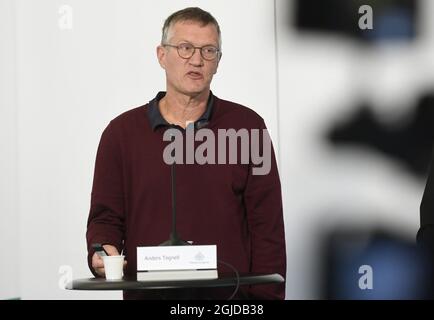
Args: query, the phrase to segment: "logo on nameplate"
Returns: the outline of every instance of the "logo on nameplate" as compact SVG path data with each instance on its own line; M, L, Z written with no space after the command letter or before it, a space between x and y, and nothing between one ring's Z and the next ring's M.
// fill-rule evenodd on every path
M199 252L195 255L195 259L198 261L202 261L206 258L205 257L202 253L203 252Z

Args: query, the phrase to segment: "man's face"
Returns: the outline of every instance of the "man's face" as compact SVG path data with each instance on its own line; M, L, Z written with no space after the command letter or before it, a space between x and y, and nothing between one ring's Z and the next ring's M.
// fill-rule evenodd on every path
M165 69L166 75L167 87L179 93L191 96L199 94L209 89L213 76L217 71L220 55L210 61L206 60L202 57L199 49L196 49L192 57L187 59L181 58L178 54L177 49L173 47L168 47L158 46L157 53L160 65ZM189 43L197 47L211 45L218 48L218 33L216 28L212 23L204 26L197 22L191 21L183 21L175 23L170 29L167 43L171 45L179 45L183 43Z

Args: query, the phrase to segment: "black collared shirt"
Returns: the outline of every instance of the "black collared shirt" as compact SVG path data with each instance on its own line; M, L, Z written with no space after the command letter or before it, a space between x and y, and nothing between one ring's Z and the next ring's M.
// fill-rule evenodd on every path
M166 95L166 92L160 91L156 96L156 97L149 102L148 111L148 119L150 123L152 129L154 132L156 128L160 126L171 126L171 124L166 121L161 114L158 104L161 99ZM200 128L207 124L210 120L212 112L214 101L214 97L211 91L210 92L209 97L207 102L207 106L205 111L194 123L196 129Z

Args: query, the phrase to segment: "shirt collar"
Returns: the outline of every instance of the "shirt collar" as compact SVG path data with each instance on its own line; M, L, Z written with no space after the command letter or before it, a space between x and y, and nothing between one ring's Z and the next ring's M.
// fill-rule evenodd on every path
M148 119L150 123L151 127L153 131L159 126L171 126L171 124L166 121L161 114L158 106L158 102L166 95L165 91L159 91L155 98L150 101L148 107ZM195 128L200 128L204 126L209 123L214 103L214 97L211 91L210 92L205 112L195 121Z

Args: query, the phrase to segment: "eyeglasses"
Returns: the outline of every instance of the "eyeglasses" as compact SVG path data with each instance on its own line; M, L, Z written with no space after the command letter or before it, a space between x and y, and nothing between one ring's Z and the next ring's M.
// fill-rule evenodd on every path
M178 54L181 58L188 59L192 57L197 49L199 49L201 54L202 58L209 61L216 59L219 54L220 54L220 50L217 48L211 45L209 45L201 47L196 47L189 43L182 43L178 45L164 44L162 45L172 47L177 49Z

